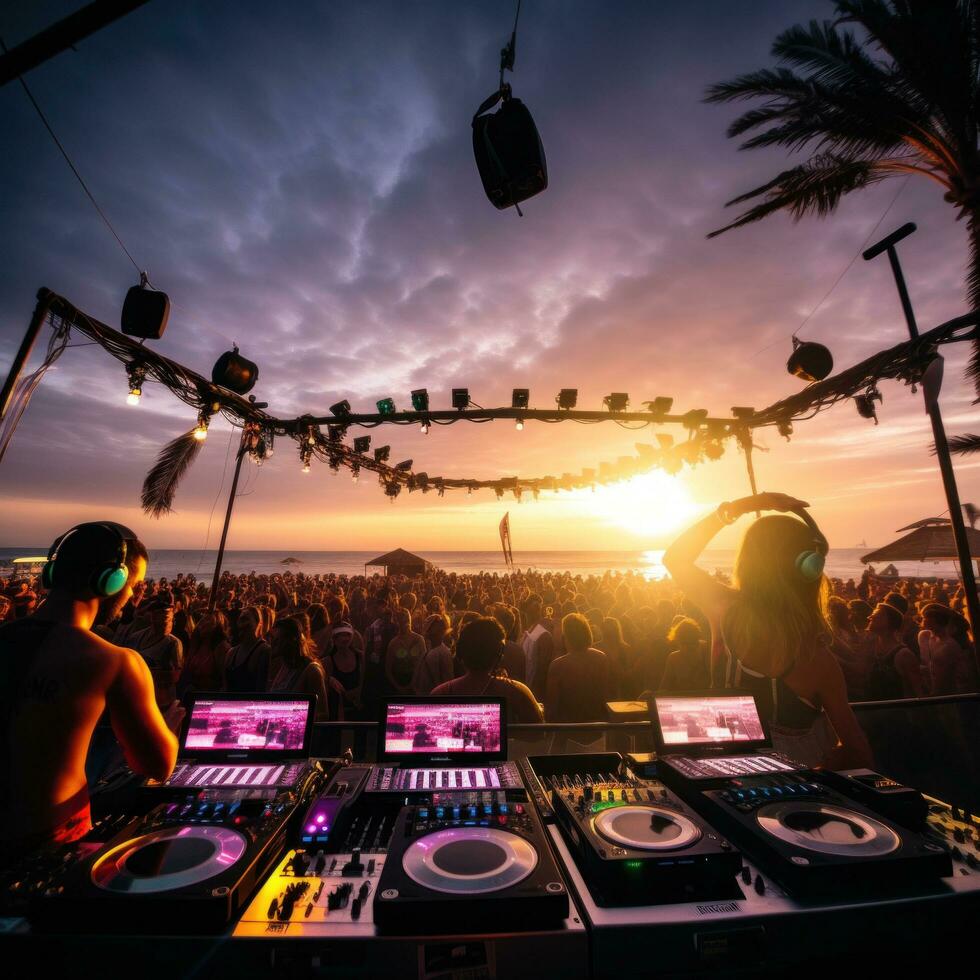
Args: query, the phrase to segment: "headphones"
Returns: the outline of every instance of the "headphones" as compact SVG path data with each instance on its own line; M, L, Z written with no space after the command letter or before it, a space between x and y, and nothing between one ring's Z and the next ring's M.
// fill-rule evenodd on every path
M98 597L109 597L118 593L124 588L129 577L129 570L125 565L128 549L128 542L137 540L136 534L124 526L113 522L93 522L77 525L55 540L49 551L47 561L42 570L42 584L49 590L56 585L67 584L58 582L57 567L60 555L68 542L73 539L75 545L95 553L94 559L90 560L79 555L61 557L62 564L77 572L91 568L87 580L87 585ZM86 536L92 540L85 541Z
M826 556L829 550L829 544L809 512L803 509L793 511L809 528L813 534L813 548L800 553L795 560L795 567L806 582L818 582L824 571Z

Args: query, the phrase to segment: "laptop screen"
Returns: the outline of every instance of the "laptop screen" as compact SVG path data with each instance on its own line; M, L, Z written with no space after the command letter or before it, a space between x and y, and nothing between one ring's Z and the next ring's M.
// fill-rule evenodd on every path
M656 695L650 702L650 713L658 751L679 752L721 747L739 751L768 744L768 738L753 694L744 692L722 693L708 693Z
M196 696L190 705L181 754L196 757L248 758L263 759L308 756L312 730L314 701L312 697L291 693L284 695L257 694L242 696L217 694Z
M386 760L398 759L408 764L420 765L431 762L465 761L469 764L506 759L506 735L505 702L501 699L456 697L438 698L393 698L383 704L381 724L384 737L380 757Z

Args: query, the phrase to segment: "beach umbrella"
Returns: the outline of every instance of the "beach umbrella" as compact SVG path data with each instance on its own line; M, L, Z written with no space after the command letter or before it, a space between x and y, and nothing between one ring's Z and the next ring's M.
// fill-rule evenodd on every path
M948 518L928 518L912 523L899 531L911 530L907 534L884 546L861 557L861 563L908 561L956 561L958 556L952 528ZM972 559L980 559L980 529L965 528Z

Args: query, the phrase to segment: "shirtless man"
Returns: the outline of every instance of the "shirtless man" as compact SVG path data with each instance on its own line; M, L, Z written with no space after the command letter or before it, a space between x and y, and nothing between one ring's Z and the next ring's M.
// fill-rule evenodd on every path
M112 726L132 770L161 781L170 776L176 760L177 740L169 727L177 728L183 711L175 701L164 719L156 705L152 678L144 659L133 650L115 646L91 631L94 624L113 620L147 572L147 551L134 533L120 525L107 522L83 524L71 529L53 544L44 577L49 589L46 599L33 615L0 628L0 863L51 841L73 841L91 829L85 763L91 737L103 710L108 707Z

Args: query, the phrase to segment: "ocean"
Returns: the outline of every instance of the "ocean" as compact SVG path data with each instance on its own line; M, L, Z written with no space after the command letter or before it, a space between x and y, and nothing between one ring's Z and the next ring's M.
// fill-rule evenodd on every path
M515 564L518 568L566 572L584 575L600 575L606 571L622 572L633 571L657 580L667 574L661 562L663 550L642 551L523 551L514 553ZM237 573L253 571L266 574L289 569L310 574L331 572L350 575L365 574L365 563L378 556L377 552L355 551L229 551L225 554L223 569ZM199 578L211 578L217 551L157 549L152 551L148 578L174 577L178 572L193 573ZM416 553L444 571L467 573L484 571L507 572L500 551L430 551L423 549ZM864 569L859 557L870 549L832 549L827 562L827 573L832 577L857 579ZM905 563L898 565L901 575L957 578L956 564L950 562ZM734 564L734 550L708 550L704 552L699 563L705 570L730 573ZM5 548L0 545L0 566L16 557L43 555L47 548ZM298 559L299 564L283 564L283 560L290 557ZM368 569L369 574L381 569Z

